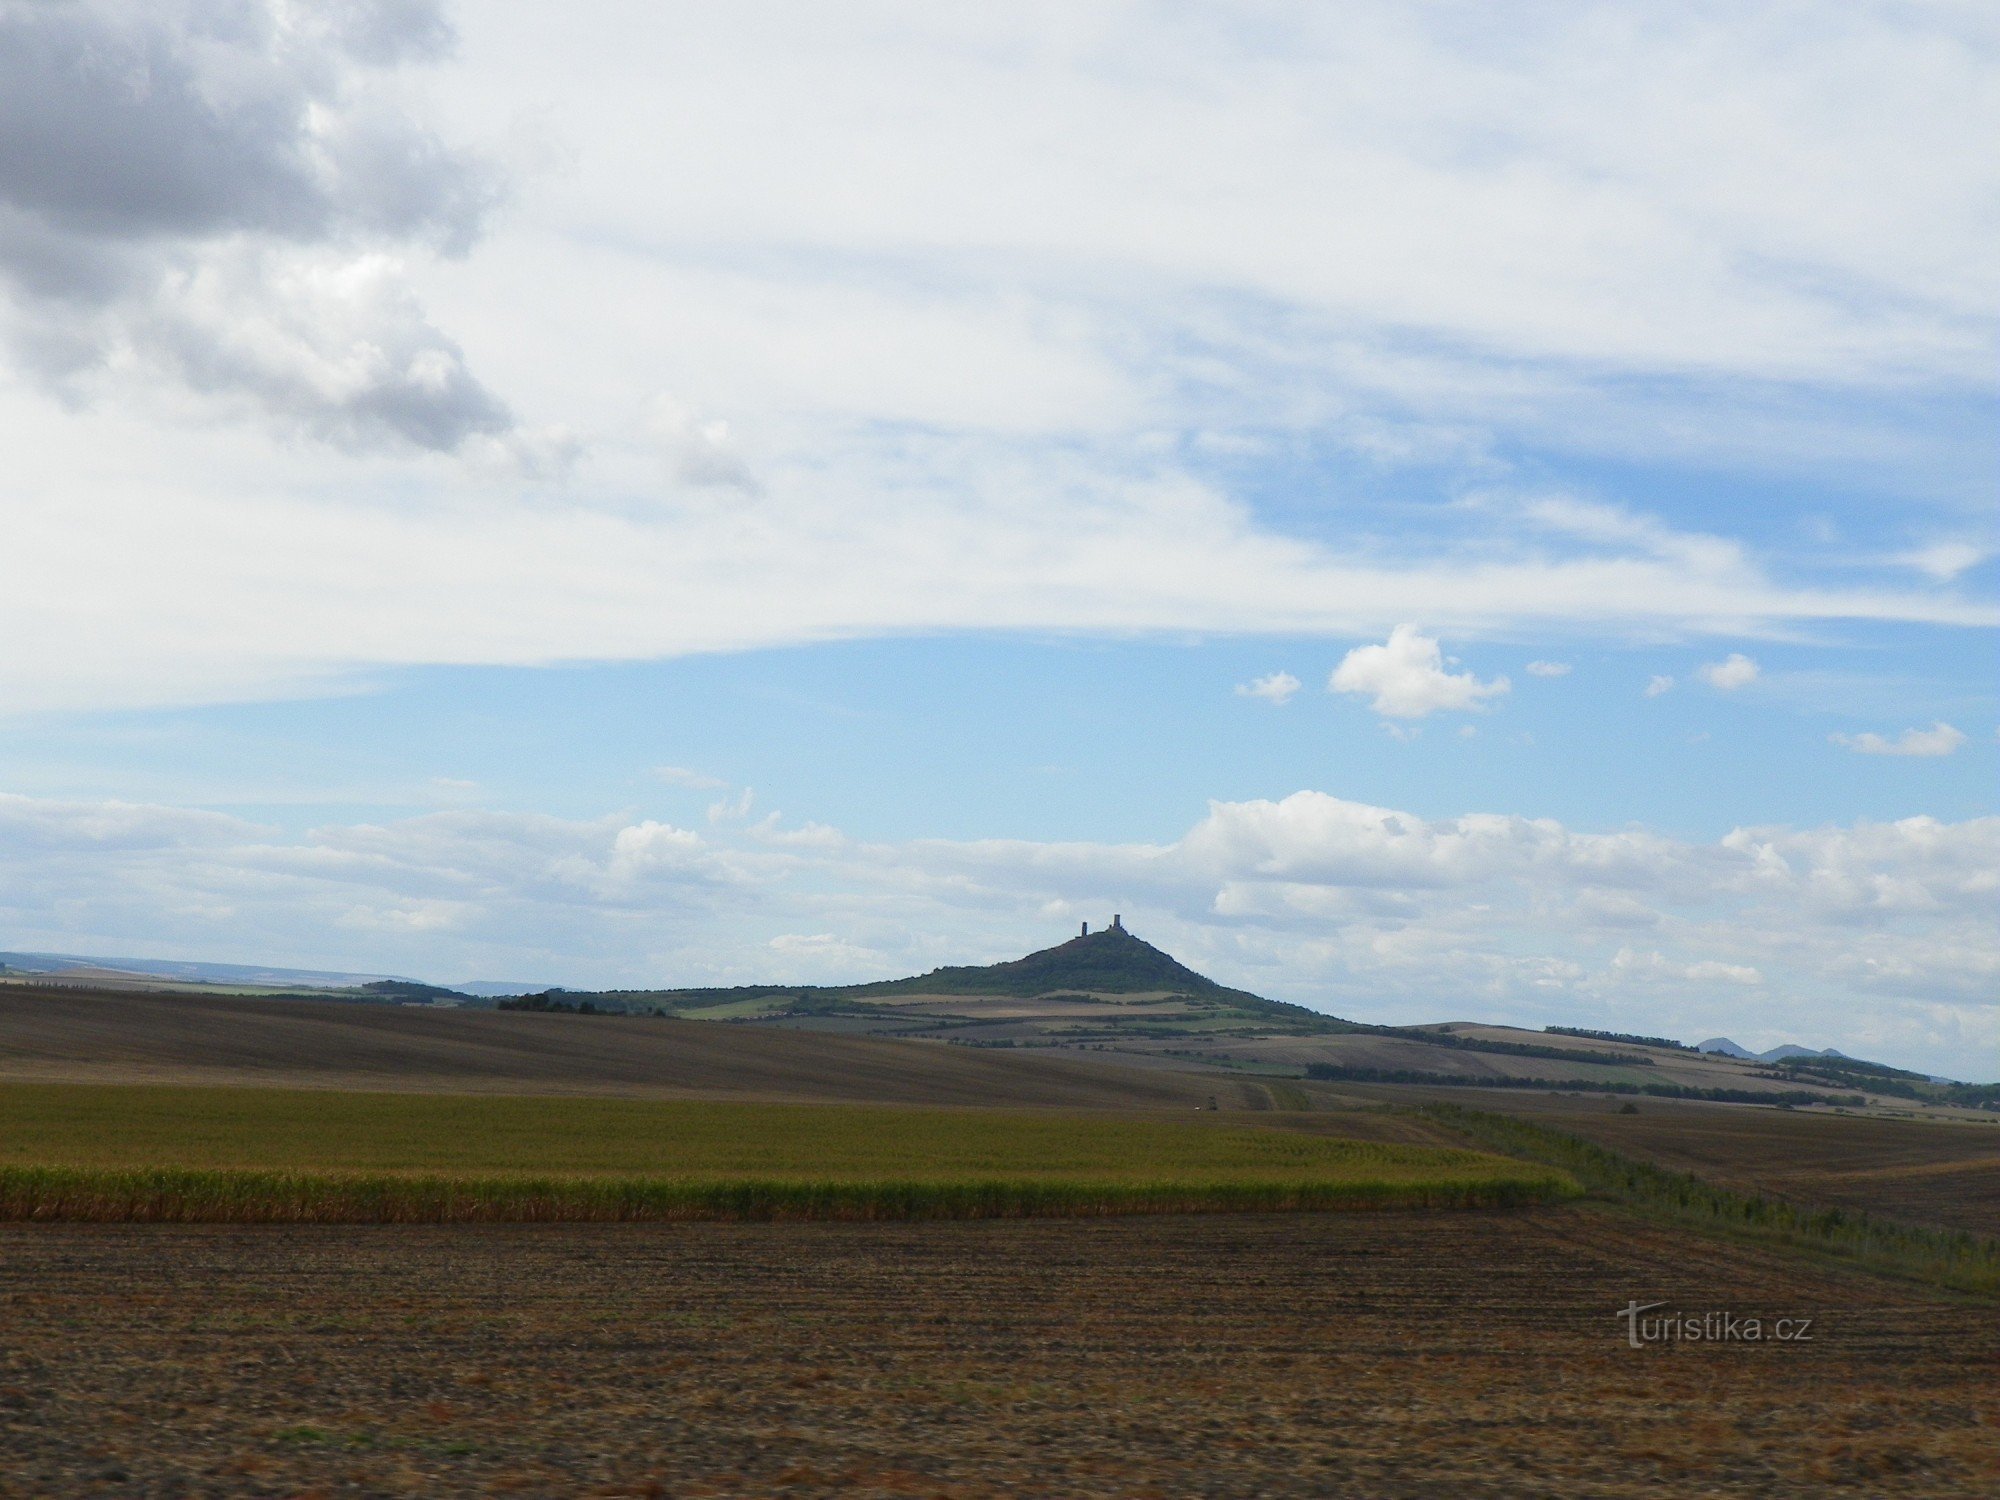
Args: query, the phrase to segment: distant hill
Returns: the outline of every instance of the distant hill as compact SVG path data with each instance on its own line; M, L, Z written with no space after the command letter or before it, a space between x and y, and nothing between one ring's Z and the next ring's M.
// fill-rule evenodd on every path
M1775 1062L1791 1058L1843 1058L1844 1054L1832 1049L1814 1050L1791 1044L1783 1044L1760 1053L1751 1051L1725 1037L1717 1037L1698 1043L1695 1050L1707 1053L1717 1053L1745 1060L1763 1062Z
M362 995L386 1003L413 1004L459 1004L473 998L462 991L406 980L382 980L357 987Z
M1155 946L1131 934L1116 917L1112 925L1018 959L985 966L951 966L901 980L841 988L841 993L857 998L903 994L1039 996L1065 991L1102 995L1171 993L1288 1010L1304 1010L1224 986L1189 968Z
M556 991L497 1002L504 1009L591 1009L598 1012L655 1012L694 1019L818 1026L824 1029L947 1039L974 1046L1098 1045L1117 1039L1165 1039L1232 1033L1324 1034L1369 1029L1321 1013L1219 984L1134 935L1115 917L1111 926L1013 960L982 966L950 966L906 978L836 986L778 985L595 992Z
M96 979L109 976L129 980L163 980L178 983L319 990L355 988L397 976L283 968L267 966L36 952L0 952L0 973L59 977L67 975Z

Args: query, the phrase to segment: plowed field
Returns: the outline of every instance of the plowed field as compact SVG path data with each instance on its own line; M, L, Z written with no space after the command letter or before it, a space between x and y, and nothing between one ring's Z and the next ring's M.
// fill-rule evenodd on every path
M0 1493L1110 1496L1981 1495L2000 1492L2000 1322L1986 1306L1658 1228L1583 1206L1520 1213L1376 1214L956 1224L217 1228L15 1225L0 1230ZM1636 1299L1685 1313L1814 1319L1806 1342L1627 1345L1615 1311Z

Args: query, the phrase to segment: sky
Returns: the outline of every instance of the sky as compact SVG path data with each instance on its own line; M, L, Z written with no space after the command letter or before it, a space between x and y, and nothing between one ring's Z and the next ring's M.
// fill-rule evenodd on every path
M0 947L586 986L847 981L1015 956L1121 912L1129 927L1219 980L1364 1021L1478 1019L1825 1046L1962 1078L2000 1075L2000 694L1995 355L2000 23L1984 4L1172 4L899 5L0 0Z

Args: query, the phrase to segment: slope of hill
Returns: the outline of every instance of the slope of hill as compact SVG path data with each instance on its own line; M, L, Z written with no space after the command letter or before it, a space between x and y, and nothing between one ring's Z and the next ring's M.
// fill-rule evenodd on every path
M1313 1013L1223 986L1185 966L1157 947L1131 934L1115 916L1111 926L1021 958L986 966L947 966L921 976L875 984L847 987L840 992L858 997L905 994L1033 996L1063 990L1103 995L1176 993L1214 998L1254 1008L1270 1007L1275 1012Z
M1222 1091L1222 1106L1269 1104L1260 1089L1254 1100L1224 1079L1112 1066L1087 1058L992 1053L862 1036L803 1035L785 1030L692 1024L667 1020L520 1014L479 1009L4 986L0 992L0 1080L219 1083L436 1092L573 1093L1086 1108L1193 1108Z
M845 987L839 992L857 999L904 994L997 994L1022 998L1067 991L1098 996L1133 996L1137 994L1173 994L1217 1002L1273 1018L1329 1020L1317 1012L1219 984L1129 931L1116 917L1109 926L1003 964L941 968L904 980Z
M780 986L593 992L553 991L498 1003L502 1009L565 1009L666 1014L688 1019L766 1024L942 1039L975 1046L1084 1046L1098 1048L1127 1039L1328 1034L1369 1028L1219 984L1134 935L1115 918L1112 926L1014 960L983 966L948 967L908 978L840 986Z

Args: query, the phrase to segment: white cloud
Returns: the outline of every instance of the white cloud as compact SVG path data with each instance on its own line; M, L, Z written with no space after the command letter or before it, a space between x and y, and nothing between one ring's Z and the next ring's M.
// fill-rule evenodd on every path
M116 801L59 801L0 792L0 847L15 852L41 850L56 854L115 849L166 849L228 844L256 837L261 830L242 820L213 812Z
M746 786L734 797L720 799L712 803L707 810L708 821L712 824L739 822L748 818L754 804L754 790Z
M1763 976L1754 966L1707 960L1677 962L1657 951L1637 950L1627 947L1619 950L1610 960L1610 967L1622 982L1629 983L1652 981L1684 981L1699 985L1722 983L1749 987L1763 984Z
M329 8L193 0L175 6L13 5L0 14L0 292L11 290L7 334L17 366L73 401L158 401L169 389L198 396L225 412L241 406L341 445L448 451L513 427L508 409L467 370L460 345L430 322L414 293L409 253L463 253L479 235L499 188L491 168L443 142L406 111L394 74L401 64L437 60L451 45L450 29L429 1Z
M1239 684L1235 690L1238 695L1263 699L1277 706L1281 706L1288 702L1302 686L1301 681L1289 673L1282 670L1256 679L1247 684Z
M313 488L330 484L324 459L302 454L277 494L235 495L229 476L205 471L201 432L156 433L158 475L138 487L83 426L41 420L42 447L10 456L10 501L0 509L0 544L13 570L0 598L0 634L49 646L0 656L0 702L13 711L191 702L290 693L380 665L626 660L896 632L976 629L1358 634L1386 631L1416 607L1461 636L1525 618L1598 621L1607 628L1651 631L1850 610L1865 619L1897 615L1900 603L1866 596L1796 595L1755 577L1701 577L1650 558L1359 561L1272 533L1214 488L1174 474L1094 475L1068 455L1025 456L1002 447L910 438L909 462L878 478L774 470L763 497L662 515L651 509L458 494L402 505L357 506ZM1923 605L1937 619L1974 624L2000 612L1939 597ZM0 422L39 426L0 389Z
M1384 645L1359 647L1349 651L1329 679L1329 691L1372 696L1371 707L1378 713L1397 718L1421 718L1438 711L1476 711L1486 699L1506 694L1511 686L1504 676L1482 683L1470 672L1446 673L1438 640L1421 635L1414 624L1396 625Z
M188 4L13 6L0 60L0 256L17 381L0 381L0 427L9 433L0 636L39 642L0 661L0 702L10 710L141 706L292 693L403 664L604 662L928 630L1284 632L1373 639L1411 617L1458 638L1552 621L1633 637L1878 618L1990 626L1993 604L1932 587L1815 582L1734 540L1576 495L1537 496L1503 517L1440 505L1392 539L1331 495L1308 514L1260 512L1217 459L1318 449L1487 469L1502 440L1801 472L1866 465L1932 497L1961 481L1920 468L1961 438L1873 398L1916 388L1976 398L1987 382L1991 162L1979 142L1994 36L1952 10L1856 10L1809 25L1782 8L1693 9L1645 26L1601 12L1539 11L1511 35L1367 2L1274 17L1262 7L861 8L837 31L810 5L656 11L462 6L457 53L436 5ZM521 180L501 215L499 169L454 141L507 141L525 129L571 165ZM270 424L332 441L333 453L270 440Z
M845 940L833 933L796 934L788 933L774 936L767 945L782 960L790 960L799 964L804 973L817 974L826 972L829 966L844 969L880 964L883 956L874 950ZM784 974L773 975L776 982L786 982Z
M1735 691L1757 680L1761 670L1757 662L1742 653L1732 653L1722 662L1704 664L1698 668L1698 675L1711 686L1722 691Z
M1528 662L1525 669L1529 675L1546 678L1562 677L1570 674L1574 668L1570 663L1541 660Z
M780 813L772 812L747 828L748 835L766 845L831 852L848 846L847 837L837 828L810 820L794 828L782 827Z
M1671 675L1661 674L1654 674L1650 678L1643 692L1643 696L1650 698L1662 695L1672 690L1676 681Z
M1901 554L1894 561L1947 583L1978 565L1991 555L1991 548L1964 541L1941 541Z
M682 870L700 859L704 850L703 840L694 832L650 820L619 829L613 839L607 870L614 878L625 879L642 877L664 870Z
M734 489L754 493L760 488L741 444L725 418L699 416L671 397L663 396L655 401L651 427L667 458L672 477L680 483L696 488Z
M1829 736L1831 741L1861 754L1916 757L1943 757L1951 755L1967 741L1967 736L1950 724L1938 720L1929 731L1910 727L1893 741L1873 732L1850 735L1838 733Z

